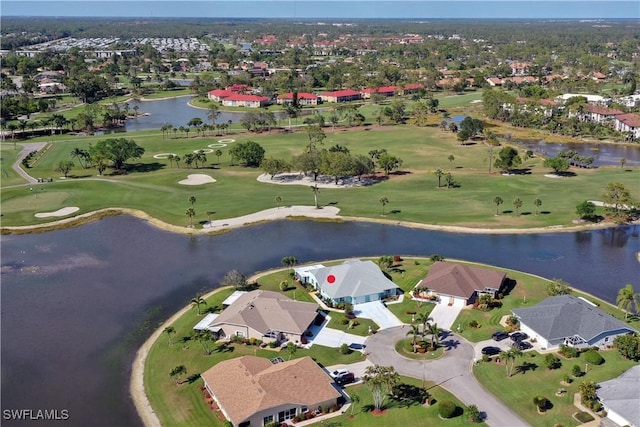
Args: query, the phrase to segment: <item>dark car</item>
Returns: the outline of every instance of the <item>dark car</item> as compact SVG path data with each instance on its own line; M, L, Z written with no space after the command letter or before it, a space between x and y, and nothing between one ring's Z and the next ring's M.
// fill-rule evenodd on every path
M339 385L345 385L351 383L355 381L355 377L354 373L350 372L347 372L342 374L335 378L335 382Z
M364 350L366 346L365 344L355 343L351 343L348 347L352 350L358 350L356 351Z
M504 340L505 339L509 337L509 335L507 332L501 331L496 331L498 332L494 332L492 335L493 340L498 341Z
M534 346L530 343L525 341L515 341L512 345L512 347L522 351L532 348Z
M481 349L481 353L484 355L488 355L491 356L499 354L501 351L501 349L497 347L493 346L488 346Z
M521 332L514 332L510 337L512 341L516 342L526 340L528 337L529 336L525 333Z

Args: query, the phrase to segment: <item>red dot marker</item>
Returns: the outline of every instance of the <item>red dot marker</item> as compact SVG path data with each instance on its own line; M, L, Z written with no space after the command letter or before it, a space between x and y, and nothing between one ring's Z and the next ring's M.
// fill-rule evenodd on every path
M334 283L336 279L334 275L329 275L327 278L328 283L332 284Z

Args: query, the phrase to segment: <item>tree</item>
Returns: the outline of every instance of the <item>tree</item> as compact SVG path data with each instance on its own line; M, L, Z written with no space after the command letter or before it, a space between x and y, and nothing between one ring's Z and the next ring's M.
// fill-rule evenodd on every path
M418 352L417 351L416 345L417 337L421 335L421 332L419 326L415 324L412 324L410 329L411 330L407 331L406 336L412 336L412 348L414 353Z
M498 196L495 196L493 199L493 203L496 204L496 216L499 215L498 208L499 210L499 205L500 205L504 202L502 198Z
M440 169L438 169L433 173L437 176L438 180L438 188L442 187L441 186L441 179L443 175L444 177L444 172Z
M222 155L223 154L221 150L220 149L216 149L213 154L217 157L218 161L218 166L220 163L220 158Z
M523 353L521 351L515 348L510 348L510 349L503 351L499 354L500 359L504 361L506 369L507 377L511 377L513 373L516 358L520 357Z
M597 386L595 382L591 381L585 381L580 384L578 388L581 395L581 403L585 404L587 407L591 407L592 403L597 400Z
M366 368L363 380L372 393L374 403L375 411L380 412L383 408L384 400L398 382L399 380L399 375L392 366L385 367L385 366L374 365Z
M640 360L640 337L636 334L626 334L622 335L619 335L615 337L613 342L615 347L617 348L621 355L627 359L634 360Z
M355 176L360 180L362 175L366 175L374 173L375 167L373 160L365 155L359 154L351 158L352 167L352 171Z
M435 350L439 343L439 335L441 330L436 323L432 323L428 322L425 325L425 330L423 331L426 335L430 335L430 349Z
M468 411L467 415L470 422L474 423L478 423L482 422L482 415L477 406L473 404L468 407Z
M178 385L182 384L182 377L187 374L187 370L185 366L183 365L179 365L172 369L169 374L171 378L175 378L176 380L176 385Z
M273 179L275 175L283 172L287 172L291 170L291 166L288 162L283 159L270 157L263 160L260 165L261 169L266 173L271 175L271 179Z
M460 123L459 127L461 132L466 131L470 138L474 138L478 134L483 132L484 128L484 124L481 120L466 116Z
M626 158L623 157L619 160L621 168L624 168L624 164L625 165L627 161Z
M204 299L200 293L199 293L189 301L192 305L192 306L197 308L197 314L201 316L201 312L200 305L207 305L206 300L204 300Z
M458 131L458 127L456 123L454 122L450 122L448 128L452 133L457 133Z
M305 152L293 158L293 167L301 171L305 174L310 174L313 176L313 180L316 181L318 176L320 173L321 157L322 157L320 152L316 150L309 152Z
M314 194L314 200L316 209L319 209L318 201L317 196L319 192L319 187L316 185L314 185L310 187L312 191Z
M398 158L387 153L383 153L378 160L378 165L385 171L385 175L387 175L392 171L399 168L403 164L402 160Z
M243 143L236 144L228 151L232 158L232 163L236 160L243 162L246 166L253 167L259 167L264 158L265 152L264 148L255 142L253 141L247 141Z
M515 215L518 216L519 214L519 208L522 207L523 203L521 199L520 198L516 198L513 202L513 205L515 209Z
M544 359L544 363L547 369L554 370L552 369L557 369L561 366L561 362L559 357L552 353L547 353L549 354L546 354Z
M274 200L276 203L277 208L279 208L282 201L282 197L280 196L276 196L274 199Z
M533 203L536 208L535 211L535 215L537 216L538 214L539 208L542 204L542 203L541 199L537 198L535 199L534 199Z
M296 265L297 265L298 261L294 256L287 256L282 258L281 263L285 266L292 267Z
M347 153L340 151L329 151L323 150L320 159L320 173L333 176L337 186L340 178L351 175L353 172L353 166L352 157Z
M513 168L519 166L522 162L521 158L520 158L516 149L512 147L507 146L502 148L498 154L498 158L494 161L494 166L502 171L502 172L507 173Z
M215 123L220 114L220 109L218 105L211 103L208 107L207 114L207 118L212 121L211 122L212 126L213 125L217 124Z
M210 355L215 347L215 337L210 331L206 330L192 330L192 335L193 339L201 345L204 351L205 355Z
M617 220L622 221L626 220L626 216L624 213L629 209L632 204L631 195L630 191L621 183L613 182L615 183L610 183L606 186L605 191L602 197L605 204L605 208L613 213L614 218Z
M69 173L73 168L75 164L71 161L67 160L63 160L59 162L58 163L53 171L63 173L64 177L67 178Z
M640 293L635 293L633 285L627 284L626 286L620 289L617 295L616 302L617 305L621 310L625 311L625 320L627 320L629 312L633 312L637 313L640 306Z
M287 344L287 350L289 355L289 359L287 360L291 360L292 356L293 356L296 354L297 350L297 345L290 341Z
M576 212L579 216L579 218L589 220L594 218L596 210L596 206L593 202L589 201L584 201L576 206Z
M450 162L451 163L455 160L455 156L452 154L451 153L448 157L448 159Z
M195 215L195 210L192 208L188 208L185 213L188 216L189 220L189 228L193 228L193 218Z
M221 281L221 286L233 286L237 290L241 290L247 287L247 282L246 277L237 270L233 269L225 274L225 275Z
M389 202L388 198L386 196L382 196L379 200L382 206L382 216L386 215L385 214L385 207Z
M192 127L194 127L199 133L201 127L203 123L202 119L198 117L194 117L188 121L187 126Z
M193 195L189 197L188 201L190 202L191 206L193 206L195 204L196 200L195 195L194 197Z
M109 139L100 141L89 150L92 157L101 156L111 161L114 168L118 170L123 169L125 163L130 159L141 158L145 151L144 148L136 144L134 140L129 140L125 138L119 138L117 139Z
M90 156L88 152L88 151L85 150L78 147L75 147L71 152L71 158L77 158L82 168L84 169L85 167L82 160L88 160Z
M308 138L308 142L307 149L308 152L312 151L316 149L318 144L322 144L326 136L321 126L317 124L310 124L306 126L305 130L307 134Z
M567 295L571 294L573 290L570 284L563 280L555 277L552 281L548 282L546 286L546 291L550 296Z
M166 326L163 331L167 334L169 341L169 345L172 345L173 343L171 338L171 334L175 334L175 330L174 327L170 326Z
M450 173L446 173L445 176L445 181L447 185L447 188L449 188L454 185L454 180L452 174Z
M388 256L380 256L377 262L379 266L385 269L389 269L393 264L393 258L394 257L386 255Z
M569 170L569 162L567 159L560 157L555 157L547 159L543 162L543 167L547 167L552 169L555 175L560 175L565 172Z

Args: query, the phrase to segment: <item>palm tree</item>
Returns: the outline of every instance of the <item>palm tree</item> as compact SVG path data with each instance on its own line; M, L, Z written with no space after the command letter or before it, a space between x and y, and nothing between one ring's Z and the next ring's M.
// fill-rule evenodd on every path
M621 168L624 168L624 164L625 165L627 161L626 158L622 157L624 158L620 158L620 160L619 160Z
M389 202L388 198L386 196L382 196L379 200L382 206L382 216L386 215L385 214L385 207Z
M195 297L190 300L190 302L192 306L197 307L197 314L200 315L201 313L200 309L200 305L207 305L206 301L205 301L200 293L197 293Z
M314 185L310 187L312 190L314 194L314 198L315 204L316 209L319 209L318 201L317 196L319 192L319 187L316 185Z
M170 165L171 166L172 166L174 158L175 158L175 155L173 154L169 154L167 157L168 161L169 159Z
M218 161L218 166L220 163L220 158L222 155L223 154L221 150L220 149L216 149L213 154L217 157Z
M188 201L190 202L191 206L193 206L195 204L196 200L195 195L194 197L193 195L189 197Z
M625 312L625 320L627 320L629 312L634 308L636 313L640 304L640 294L634 292L633 285L627 284L626 286L620 289L617 296L616 301L617 306Z
M503 351L499 354L500 359L504 361L506 369L507 377L511 377L512 376L516 358L521 356L522 352L515 348L510 348L509 350Z
M495 196L493 199L493 203L496 204L496 216L499 215L498 209L500 204L501 205L504 202L502 198L498 196Z
M208 106L207 116L209 120L210 118L212 125L215 125L216 120L220 114L220 109L217 104L212 104Z
M287 345L287 350L289 354L289 360L291 360L292 356L294 356L296 354L297 350L297 345L290 341Z
M432 350L435 350L436 347L439 343L439 335L441 331L442 330L438 327L437 323L426 323L426 333L431 336L430 341L430 345Z
M523 203L521 199L520 198L516 198L513 202L513 205L515 209L515 215L518 216L519 214L519 208L522 207Z
M173 343L171 338L171 334L175 334L175 330L174 327L170 326L168 326L164 328L164 331L167 335L169 339L169 345L172 345Z
M276 196L274 200L275 200L278 210L280 206L280 204L282 201L282 197L280 196Z
M453 185L454 181L453 177L451 173L446 173L445 175L445 179L447 186L447 188L449 188Z
M87 151L78 147L75 147L71 152L71 158L77 158L80 164L84 170L85 166L82 161L82 159L87 159L88 155Z
M186 210L186 214L189 218L189 228L193 228L193 218L195 215L195 211L193 208L189 208Z
M536 198L533 203L536 207L535 212L536 217L538 214L539 207L542 205L542 201L538 198Z
M452 154L448 156L448 160L450 161L451 164L455 159L455 156Z
M406 334L406 336L412 336L412 348L414 353L416 353L416 343L417 337L421 335L420 329L418 325L414 324L411 325L411 330L409 330Z
M441 186L441 179L444 174L444 172L440 169L438 169L433 173L437 176L438 180L438 188L442 187Z
M440 126L440 127L442 131L446 131L448 125L448 121L446 120L442 120Z
M182 383L181 379L183 375L186 375L187 371L186 367L184 365L180 365L173 368L170 372L170 377L174 378L175 376L176 380L176 385L180 385Z
M433 321L433 318L428 315L430 314L422 312L424 313L419 313L415 318L416 322L420 325L422 326L422 332L426 331L427 327L427 324L432 321Z

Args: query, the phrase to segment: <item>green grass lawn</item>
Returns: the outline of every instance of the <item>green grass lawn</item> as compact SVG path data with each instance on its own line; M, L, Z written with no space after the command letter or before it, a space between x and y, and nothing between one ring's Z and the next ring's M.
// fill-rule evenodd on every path
M531 174L513 176L489 175L487 165L488 149L481 144L460 147L452 134L432 127L384 126L365 131L361 128L350 130L328 128L324 147L342 144L354 153L367 154L370 150L383 148L403 159L402 174L393 175L372 186L344 189L321 189L319 196L320 204L333 204L341 209L341 215L376 219L474 227L507 228L545 227L555 225L570 226L575 218L575 206L585 200L599 200L608 182L620 182L630 189L634 198L640 198L636 170L628 168L603 167L591 170L577 170L577 176L564 179L550 179L543 176L550 171L542 167L540 158L524 162ZM76 137L65 135L33 139L53 141L53 146L30 172L35 177L54 177L57 181L47 185L46 192L62 194L60 203L45 207L53 210L68 206L79 206L81 213L106 207L126 207L140 209L165 222L182 226L188 223L185 213L190 195L197 197L195 227L207 219L206 211L216 211L214 219L230 218L275 206L274 197L279 196L286 205L312 205L313 197L307 186L284 186L256 182L261 170L230 165L229 146L221 148L223 154L220 161L210 153L204 168L196 169L173 165L168 160L153 158L155 154L174 153L180 156L217 142L221 137L197 137L193 131L189 138L164 137L159 130L125 134L147 150L141 159L132 161L127 175L113 175L108 169L103 181L96 181L97 170L82 168L78 161L68 180L59 180L54 170L60 160L68 160L74 147L86 148L104 137ZM242 133L228 137L240 141L254 140L265 148L267 156L289 158L304 151L307 135L303 132L284 134L274 132L259 134ZM36 219L33 215L43 208L27 202L25 188L3 188L3 201L13 206L3 219L4 225L26 225L52 221ZM197 187L178 185L189 173L204 173L213 176L218 182ZM433 172L438 168L452 173L458 188L439 188ZM519 197L524 203L518 216L514 215L511 202ZM505 201L496 217L493 196L500 196ZM388 197L387 215L382 218L379 198ZM533 202L536 197L542 200L540 214L535 216ZM451 153L455 161L446 160Z
M24 183L24 179L14 171L13 166L22 148L21 144L15 146L11 143L7 142L0 145L0 182L3 187L22 184Z
M561 357L562 365L559 369L549 370L545 368L543 356L536 352L527 352L516 361L517 372L511 377L507 379L505 366L494 362L481 362L474 367L474 374L481 384L500 399L529 423L534 426L551 427L558 424L566 426L574 426L581 424L572 418L572 414L579 410L573 405L573 396L578 390L579 384L585 381L599 382L617 377L636 363L632 361L623 359L616 350L599 352L605 359L605 363L599 366L590 366L587 374L574 380L570 385L560 385L564 375L571 375L571 370L574 365L579 365L584 371L585 365L583 358L569 359ZM542 415L538 414L532 401L535 395L541 395L549 399L554 406ZM562 387L568 392L563 396L555 396L556 391Z

